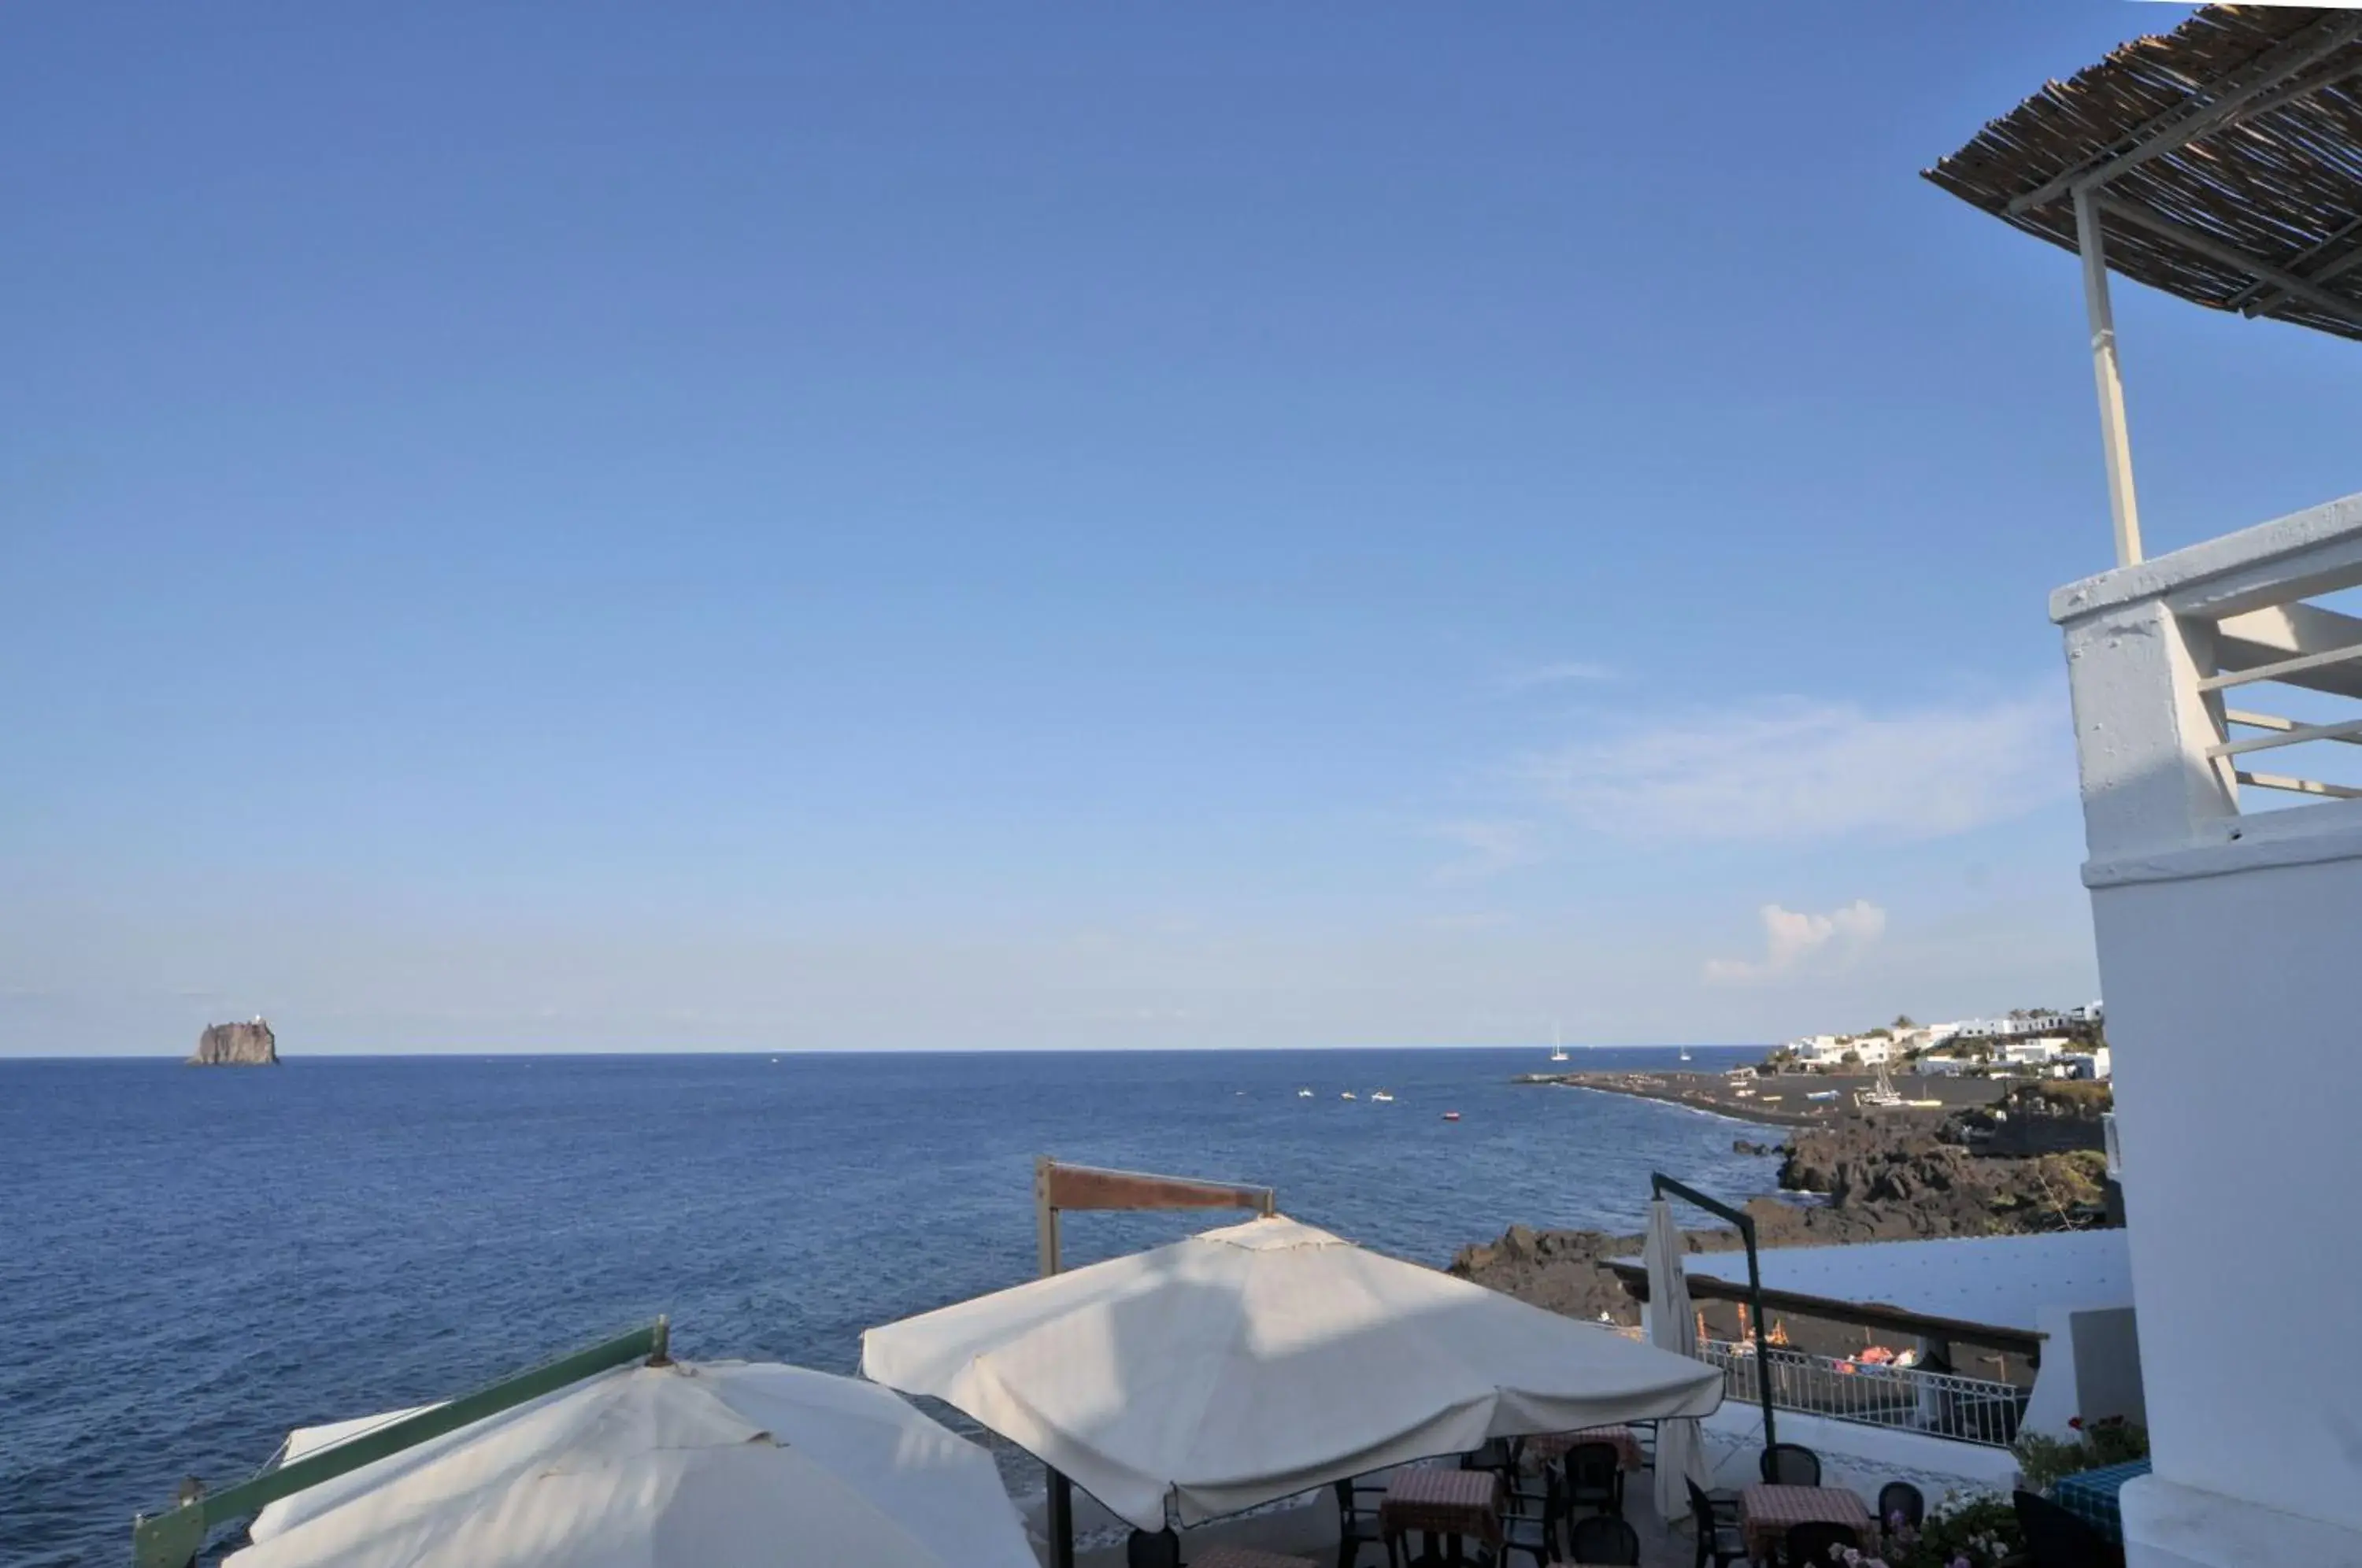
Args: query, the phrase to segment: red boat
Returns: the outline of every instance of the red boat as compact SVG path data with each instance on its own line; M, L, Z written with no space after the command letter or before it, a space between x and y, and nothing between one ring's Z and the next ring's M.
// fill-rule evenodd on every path
M1442 1113L1441 1119L1447 1121L1460 1121L1462 1114L1456 1110L1448 1110Z

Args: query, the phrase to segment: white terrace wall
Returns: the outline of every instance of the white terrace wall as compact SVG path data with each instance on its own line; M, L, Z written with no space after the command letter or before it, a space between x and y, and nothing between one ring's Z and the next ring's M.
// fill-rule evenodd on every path
M2268 813L2246 811L2231 769L2286 754L2209 756L2227 738L2220 704L2200 683L2219 671L2307 657L2362 635L2362 622L2294 602L2362 582L2362 496L2096 578L2054 596L2070 662L2090 857L2086 867L2112 1042L2143 1379L2157 1474L2124 1492L2129 1568L2323 1568L2362 1563L2362 1359L2352 1349L2362 1276L2362 801L2334 800ZM2357 694L2362 661L2335 661L2290 682L2344 698Z

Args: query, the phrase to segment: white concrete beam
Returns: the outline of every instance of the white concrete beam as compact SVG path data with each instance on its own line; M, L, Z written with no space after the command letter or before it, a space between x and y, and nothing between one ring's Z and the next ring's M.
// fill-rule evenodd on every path
M2225 617L2217 623L2215 652L2219 669L2235 673L2362 644L2362 618L2295 602ZM2292 673L2284 683L2344 696L2362 698L2362 663L2328 664Z

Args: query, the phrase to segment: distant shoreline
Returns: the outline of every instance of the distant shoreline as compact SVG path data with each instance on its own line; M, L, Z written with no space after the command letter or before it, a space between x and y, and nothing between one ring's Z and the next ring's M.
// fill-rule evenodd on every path
M1873 1087L1874 1075L1766 1075L1747 1085L1718 1073L1630 1071L1623 1070L1519 1075L1516 1083L1565 1087L1654 1100L1756 1124L1784 1127L1810 1127L1830 1122L1855 1109L1855 1091ZM1882 1120L1935 1121L1955 1110L1998 1101L2011 1085L1982 1079L1907 1077L1894 1079L1895 1087L1907 1099L1940 1099L1942 1107L1879 1111ZM1816 1101L1805 1098L1810 1093L1836 1090L1836 1099ZM1751 1097L1737 1093L1740 1087L1754 1088ZM1766 1095L1777 1097L1776 1103L1765 1104Z

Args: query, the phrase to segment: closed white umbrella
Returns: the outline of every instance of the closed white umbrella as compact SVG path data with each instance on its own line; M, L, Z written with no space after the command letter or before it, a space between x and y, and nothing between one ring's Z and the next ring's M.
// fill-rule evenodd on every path
M1185 1526L1415 1458L1473 1450L1488 1439L1715 1410L1722 1396L1718 1371L1428 1268L1382 1256L1284 1217L1268 1217L1214 1231L1164 1247L1043 1279L866 1332L862 1370L885 1385L942 1398L1024 1448L1142 1529L1163 1528L1169 1505Z
M621 1367L374 1463L265 1507L250 1528L254 1544L226 1560L237 1568L1038 1568L1021 1523L989 1456L877 1386L786 1365L723 1363ZM290 1457L330 1445L394 1416L293 1433Z
M1650 1342L1661 1350L1688 1359L1695 1354L1696 1338L1683 1262L1685 1245L1664 1197L1653 1198L1643 1256L1649 1278ZM1694 1419L1676 1418L1659 1421L1654 1476L1655 1499L1661 1517L1670 1523L1689 1514L1688 1483L1705 1487L1709 1480L1698 1423ZM1708 1368L1718 1380L1720 1369Z

